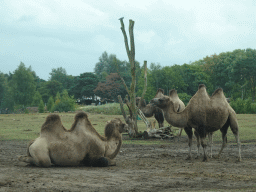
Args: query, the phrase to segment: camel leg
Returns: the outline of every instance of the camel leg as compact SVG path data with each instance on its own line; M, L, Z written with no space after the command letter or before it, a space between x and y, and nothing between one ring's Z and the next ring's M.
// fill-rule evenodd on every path
M197 143L197 149L198 147L197 155L196 159L198 159L200 155L200 140L198 132L195 130L194 133L195 137L196 135Z
M208 133L209 144L210 148L210 158L212 158L212 153L213 139L213 133Z
M227 134L226 136L228 128L230 123L229 118L226 123L224 125L220 130L222 133L222 146L218 154L217 158L220 158L222 152L225 147L226 147L227 143Z
M184 129L180 128L179 131L178 137L179 136L180 137L182 133L182 130Z
M154 116L158 123L159 127L159 128L164 127L164 118L163 113L157 112L153 114L155 115Z
M188 143L189 147L189 153L187 158L185 159L187 160L191 160L192 158L191 152L192 144L192 138L193 134L192 129L191 127L185 127L184 129L187 135L188 135L189 141Z
M200 137L201 143L202 148L203 146L204 156L203 161L208 161L207 153L206 149L207 145L205 143L205 137Z
M241 159L241 145L239 137L238 124L235 114L233 114L229 116L230 120L230 126L232 131L235 136L236 141L238 146L238 160L240 163Z

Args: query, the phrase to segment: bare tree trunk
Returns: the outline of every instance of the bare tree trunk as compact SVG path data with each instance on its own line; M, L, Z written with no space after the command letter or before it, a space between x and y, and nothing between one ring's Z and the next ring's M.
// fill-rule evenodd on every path
M131 65L131 69L132 81L129 89L126 84L124 80L120 75L120 73L118 69L118 73L126 89L130 99L130 102L128 98L125 99L126 104L129 108L130 114L129 118L126 117L123 107L122 102L122 100L120 96L118 96L119 101L122 112L127 124L128 124L130 130L131 130L129 135L132 137L136 137L138 134L137 119L136 98L135 87L136 89L136 75L135 56L135 52L134 37L133 33L134 21L130 20L129 21L129 28L130 42L130 46L131 48L129 49L128 39L126 33L123 21L123 18L120 18L121 28L124 38L125 45L128 58ZM143 97L146 91L147 79L147 63L145 60L144 63L145 71L144 69L145 79L145 84L143 93Z

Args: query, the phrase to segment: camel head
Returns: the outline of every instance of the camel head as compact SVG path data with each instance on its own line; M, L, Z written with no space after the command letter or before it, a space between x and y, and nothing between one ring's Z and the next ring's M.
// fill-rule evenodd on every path
M112 137L120 137L120 134L126 132L128 132L128 125L122 122L119 118L114 118L116 119L113 119L107 122L106 126L105 127L105 135L108 139Z
M139 104L139 103L141 99L141 97L136 97L136 105L138 108ZM146 102L144 98L142 102L141 101L141 106L146 106Z
M149 102L152 104L155 106L156 106L162 109L169 105L170 101L171 101L169 97L164 95L162 97L158 98L154 98Z

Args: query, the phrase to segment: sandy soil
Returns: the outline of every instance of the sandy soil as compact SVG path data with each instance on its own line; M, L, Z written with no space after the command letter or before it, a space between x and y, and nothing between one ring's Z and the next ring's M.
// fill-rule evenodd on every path
M0 141L0 191L66 191L79 191L94 192L99 191L103 192L108 191L136 191L141 192L158 191L238 191L256 191L256 144L242 144L242 162L237 162L237 146L229 144L224 150L222 157L219 159L212 158L207 162L202 162L202 156L198 159L186 160L188 149L186 136L179 139L175 139L168 141L163 145L123 145L120 152L117 157L117 166L104 168L86 167L61 167L41 168L33 166L29 166L24 163L17 160L17 156L26 154L26 147L27 143L23 141ZM214 144L213 150L213 154L217 154L220 148L220 144ZM193 156L196 157L196 147L194 141Z

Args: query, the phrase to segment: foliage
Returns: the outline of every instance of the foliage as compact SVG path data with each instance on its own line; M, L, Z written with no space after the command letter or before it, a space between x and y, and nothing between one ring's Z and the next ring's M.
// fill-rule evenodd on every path
M242 98L237 98L236 100L232 100L230 103L231 107L234 109L237 114L249 114L256 113L256 103L252 102L252 100L253 99L249 98L245 100L240 99Z
M96 75L92 73L83 73L79 75L81 76L75 77L74 81L74 85L71 87L70 94L74 95L74 97L78 99L79 97L80 99L83 97L93 97L94 95L94 91L93 91L96 87L99 81Z
M70 111L74 111L76 107L76 105L75 100L72 95L71 98L68 94L68 91L64 89L61 96L59 95L61 94L57 93L54 108L53 106L53 111L66 112Z
M178 93L179 98L183 101L186 106L190 100L192 96L187 94L188 93Z
M27 106L27 105L31 104L32 99L34 95L36 87L36 82L35 84L34 78L31 71L31 68L26 68L24 64L24 63L21 62L17 69L15 70L11 80L9 84L10 90L10 94L11 92L14 101L16 105L23 105Z
M37 91L36 91L33 97L33 100L31 105L34 107L39 106L40 102L41 102L42 98L41 94Z
M44 104L43 100L40 100L40 105L39 103L38 109L39 113L44 113L45 109L44 111Z
M105 98L110 99L115 101L119 100L117 98L118 95L121 95L123 98L127 93L124 87L122 82L121 81L120 76L116 73L112 73L106 77L106 82L99 82L98 85L94 91L94 93L102 98Z
M53 68L51 73L50 74L50 81L58 81L62 85L59 91L62 91L64 89L68 89L66 90L70 89L70 88L73 84L73 80L74 80L73 76L69 75L67 75L67 73L65 69L61 67L60 67L56 69Z
M52 96L48 99L47 106L47 111L52 112L53 110L54 104L54 100Z

